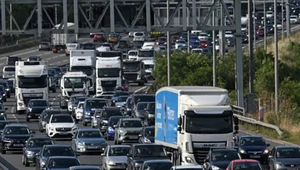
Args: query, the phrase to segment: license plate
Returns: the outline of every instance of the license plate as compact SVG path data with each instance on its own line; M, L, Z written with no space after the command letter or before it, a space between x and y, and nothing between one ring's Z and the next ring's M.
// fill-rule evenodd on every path
M128 136L130 140L131 139L138 139L138 136Z
M251 155L250 158L260 158L260 156L258 155Z
M67 135L69 134L65 132L61 132L60 135Z
M89 146L88 149L97 149L99 147L95 146Z
M25 146L23 144L14 144L14 146L18 147Z

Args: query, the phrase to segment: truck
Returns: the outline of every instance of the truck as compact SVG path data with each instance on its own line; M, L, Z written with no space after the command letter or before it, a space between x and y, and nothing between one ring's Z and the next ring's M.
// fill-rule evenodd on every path
M178 161L183 165L193 165L202 164L208 153L211 147L235 147L233 137L238 131L238 118L233 115L232 107L227 103L228 99L228 91L222 88L205 86L173 86L169 87L163 87L156 92L155 121L155 143L164 145L167 151L172 154L173 163Z
M67 104L71 95L76 94L83 94L87 96L89 96L89 85L90 85L88 76L83 72L81 71L74 72L76 71L69 71L71 72L66 72L62 77L60 81L61 95L60 107L63 108L61 109L67 108Z
M113 96L115 92L117 87L122 87L122 81L123 77L122 72L122 61L120 57L97 57L96 64L96 88L97 86L96 92L96 96L112 97Z
M137 60L154 60L155 58L155 53L154 49L149 49L145 48L147 49L140 49L138 52Z
M75 27L74 23L67 23L68 31L68 33L55 33L51 34L51 42L52 46L51 48L53 53L56 53L60 51L66 52L65 51L67 48L66 44L67 45L69 43L75 43L76 41L76 37L74 31L74 27ZM59 28L63 29L64 27L63 23L62 25L58 24L59 25L54 25L56 26L52 29L59 29Z
M147 81L145 70L145 66L143 62L140 60L124 60L123 63L123 69L124 77L128 82L129 83L138 83L139 86L143 86Z
M87 75L90 83L89 92L91 94L95 94L96 90L95 74L96 60L96 51L94 50L71 50L70 55L70 71L81 71Z
M16 109L16 114L20 114L25 112L28 104L31 99L43 99L48 100L48 68L46 63L41 61L16 61L15 66L15 87Z

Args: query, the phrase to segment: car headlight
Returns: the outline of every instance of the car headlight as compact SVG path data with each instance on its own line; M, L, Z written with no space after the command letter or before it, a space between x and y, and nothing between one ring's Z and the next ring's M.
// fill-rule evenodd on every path
M113 132L114 130L110 125L108 128L108 132L109 131Z
M84 146L86 144L84 142L80 141L77 143L79 146Z
M28 108L28 111L31 112L32 110L32 108Z
M151 143L151 142L148 138L144 137L144 143Z
M190 157L185 157L186 162L189 163L194 163L194 160Z
M127 132L125 130L121 129L119 131L120 134L125 134Z
M109 160L108 165L114 165L116 164L112 161L110 161Z
M139 169L141 165L140 163L135 163L134 165L136 169Z
M40 162L42 167L44 167L46 164L46 160L41 160L41 162Z
M282 167L284 167L283 163L279 162L278 161L275 165L275 168L278 169Z
M90 112L86 112L86 115L89 116L91 115Z
M34 154L34 152L32 151L27 151L24 153L28 156L33 156Z
M8 138L3 138L2 141L5 142L12 142L12 140Z
M216 166L212 165L211 169L212 167L212 170L219 170L220 168Z
M263 154L268 154L270 152L267 150L268 149L264 150Z
M74 131L78 130L78 127L76 125L72 127L73 132Z
M6 93L3 93L3 96L6 96Z
M50 126L48 126L48 129L51 131L55 130L54 129L54 127Z
M240 153L245 154L247 152L245 150L241 149L240 148Z

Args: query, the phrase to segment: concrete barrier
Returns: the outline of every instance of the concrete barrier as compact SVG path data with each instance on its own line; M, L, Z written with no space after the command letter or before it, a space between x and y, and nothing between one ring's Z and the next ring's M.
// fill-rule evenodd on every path
M38 37L29 37L31 38L27 38L22 40L18 40L15 45L14 45L3 47L0 48L0 54L3 54L16 51L16 50L20 50L32 47L39 45L40 41L40 38Z

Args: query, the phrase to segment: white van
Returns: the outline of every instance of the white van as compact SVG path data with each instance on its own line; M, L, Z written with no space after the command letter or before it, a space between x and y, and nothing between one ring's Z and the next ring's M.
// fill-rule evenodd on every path
M3 69L3 76L2 74L3 79L14 78L15 78L15 66L5 66Z
M144 41L145 40L145 36L144 32L134 32L133 37L133 41Z
M66 51L65 49L66 56L70 55L70 51L73 50L78 50L79 48L79 44L77 43L68 43L66 46Z

